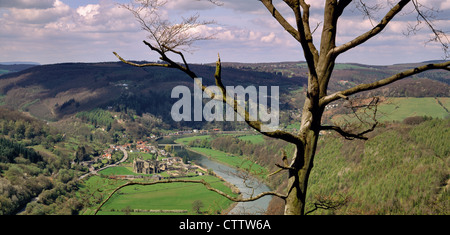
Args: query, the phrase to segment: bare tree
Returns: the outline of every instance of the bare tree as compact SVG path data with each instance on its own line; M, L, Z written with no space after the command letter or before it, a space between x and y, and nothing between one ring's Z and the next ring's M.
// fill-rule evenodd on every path
M201 212L201 208L205 207L204 206L203 202L200 200L196 200L192 203L192 207L193 211L194 211L198 214L199 214L203 213Z
M181 22L178 23L169 21L162 16L160 10L165 5L167 4L167 0L137 0L133 2L119 6L126 9L132 13L141 26L142 30L148 32L148 38L152 41L154 46L164 53L171 51L173 52L180 49L186 51L191 48L192 44L197 41L213 39L213 36L204 36L199 33L192 31L201 26L214 24L214 21L199 21L199 15L194 15L187 18L183 18Z
M205 185L208 189L216 192L234 201L253 201L267 195L277 196L285 200L285 214L292 215L305 214L306 197L309 177L314 165L314 159L320 130L332 130L349 139L368 139L363 135L376 128L376 123L366 131L356 134L337 126L323 126L321 121L326 105L341 99L348 99L351 95L385 86L399 80L428 70L441 69L450 71L450 62L430 64L403 71L391 76L372 83L360 84L348 89L328 94L328 85L338 56L368 41L378 35L399 13L404 12L405 6L412 4L415 10L408 14L417 14L418 25L424 22L433 35L430 40L440 43L447 59L449 40L444 32L435 28L430 13L434 9L426 8L417 0L391 0L384 7L362 0L323 0L324 11L319 46L314 43L313 34L319 25L312 28L310 22L310 7L307 0L282 0L291 9L295 19L295 26L288 22L286 17L279 12L271 0L259 0L279 24L300 44L309 70L306 97L302 112L300 129L296 134L278 130L266 132L262 130L262 122L251 119L249 113L238 107L238 103L225 95L227 91L221 80L222 75L220 56L216 66L216 71L214 75L216 84L221 90L221 94L216 94L208 89L202 84L198 84L205 93L228 104L243 117L249 126L266 136L283 140L295 145L296 149L293 155L289 159L283 154L283 164L278 166L280 170L270 175L283 171L288 171L288 183L285 195L274 192L266 192L251 198L244 199L234 198L212 187L206 181L195 181L183 180L146 183L130 182L116 189L113 193L124 187L137 184L144 185L175 182L198 183ZM144 30L148 31L150 42L143 41L149 48L159 54L163 63L136 64L123 59L118 54L114 53L120 60L128 64L139 67L152 66L159 66L178 69L196 81L197 76L190 68L179 48L188 47L194 42L211 38L196 34L193 29L213 22L198 22L198 15L184 20L178 24L163 20L158 14L158 8L164 5L165 1L157 0L136 0L137 5L122 5L134 14ZM372 28L366 32L341 45L336 45L337 31L338 22L344 11L352 2L372 23ZM333 203L327 198L321 198L315 206L314 210L321 208L335 208L339 203ZM373 14L387 7L387 11L378 22ZM178 56L183 60L182 64L176 63L171 57ZM410 32L419 29L412 25ZM217 1L210 1L216 4L221 4ZM372 102L379 102L375 98Z

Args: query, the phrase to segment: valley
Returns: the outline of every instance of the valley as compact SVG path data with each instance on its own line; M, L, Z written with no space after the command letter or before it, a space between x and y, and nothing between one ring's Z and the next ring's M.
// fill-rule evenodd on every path
M291 157L294 147L286 143L260 135L253 131L243 122L174 122L170 115L170 109L176 100L170 98L171 89L179 84L192 88L194 84L177 71L155 68L135 68L121 63L106 62L102 63L78 63L35 66L4 65L0 70L0 214L14 214L24 206L23 214L92 214L114 189L130 180L150 182L170 178L205 180L217 189L235 196L243 196L242 192L216 172L200 165L199 154L215 162L240 172L240 178L252 176L272 190L282 190L287 176L282 173L271 175L282 161L282 149ZM348 141L332 132L322 132L317 151L317 160L311 176L311 187L308 200L312 202L327 199L344 200L346 205L334 210L316 210L314 214L450 214L449 174L450 104L450 78L447 71L431 71L403 80L383 88L352 97L351 101L337 101L328 107L324 115L323 123L344 125L348 130L362 130L373 121L373 110L365 107L375 95L380 99L376 112L376 121L380 123L366 141ZM235 206L231 201L199 185L174 183L148 186L133 186L122 189L101 208L100 214L226 214ZM249 64L224 63L224 84L229 85L280 86L280 128L295 132L299 127L300 108L305 99L306 78L298 75L306 74L305 62ZM379 79L399 70L416 66L417 64L378 66L355 64L338 64L330 83L330 92ZM214 64L192 65L207 84L213 85ZM269 200L269 207L261 209L262 213L282 214L281 203L278 199ZM137 158L153 165L152 171L135 171ZM173 142L182 145L185 149L174 149ZM180 164L168 167L171 160ZM314 210L314 203L307 208Z

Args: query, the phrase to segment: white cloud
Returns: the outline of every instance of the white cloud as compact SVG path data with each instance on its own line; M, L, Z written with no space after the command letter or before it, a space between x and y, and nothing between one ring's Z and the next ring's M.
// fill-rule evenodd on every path
M223 43L226 43L236 45L244 45L247 47L259 47L263 44L271 43L284 44L284 45L288 44L287 40L280 40L277 35L273 32L266 33L258 31L244 29L236 27L230 27L226 28L220 27L214 28L209 28L205 34L214 34L215 31L216 41Z
M306 3L311 5L309 6L313 9L323 9L324 3L324 1L310 0L305 2L308 2Z
M79 15L86 18L87 19L92 19L94 16L99 14L99 10L100 6L99 4L89 4L85 6L80 6L76 11Z
M112 51L122 48L132 48L134 44L140 44L145 37L139 31L139 26L129 12L110 1L101 1L97 4L90 4L73 9L59 0L55 0L52 7L45 9L31 8L27 9L11 8L4 10L0 15L0 52L1 50L0 61L22 60L49 63L72 61L82 61L115 60ZM129 50L136 52L135 48Z
M440 9L443 10L449 10L450 8L450 0L444 0L441 2Z
M0 0L0 21L0 61L23 60L32 60L44 63L50 63L70 61L100 61L117 60L111 52L116 51L126 59L159 59L141 42L147 37L129 11L115 5L116 0L84 0L72 8L68 5L70 0L17 0ZM219 25L208 25L197 28L195 32L205 35L215 34L217 39L193 44L197 49L194 54L187 53L186 57L192 62L210 62L215 60L219 51L224 61L248 61L252 62L267 61L303 60L301 45L277 23L258 0L222 0L223 6L218 8L205 0L169 0L163 15L176 22L180 22L180 15L191 15L199 12L201 20L215 20ZM407 27L407 23L415 21L415 14L405 15L398 15L382 33L365 44L346 53L342 58L367 58L360 62L380 61L402 61L402 51L412 54L418 59L422 55L434 55L440 57L439 49L430 44L424 49L423 44L429 37L429 30L423 30L411 37L405 37L402 33ZM362 16L360 12L349 12L341 17L338 27L338 45L349 41L373 27L370 21ZM311 25L313 29L323 18L321 11L323 1L308 0L311 5ZM295 26L294 18L290 10L281 0L273 1L287 20ZM420 0L422 3L441 8L441 10L450 9L450 0ZM437 27L449 31L448 10L440 13L438 18L448 19L436 22ZM318 46L323 23L314 34L314 42ZM385 58L375 58L378 51ZM369 50L373 54L370 58L365 56ZM380 10L380 16L388 8ZM385 4L387 0L377 0ZM119 0L125 3L130 0ZM388 54L382 50L390 50Z
M41 24L55 21L59 18L65 16L71 12L71 8L58 0L56 0L51 8L40 9L36 8L29 8L25 9L13 8L9 9L9 13L6 13L9 20L18 22L36 24Z
M261 42L267 43L271 43L275 41L276 37L275 33L271 32L273 33L268 34L270 35L264 36L261 38Z

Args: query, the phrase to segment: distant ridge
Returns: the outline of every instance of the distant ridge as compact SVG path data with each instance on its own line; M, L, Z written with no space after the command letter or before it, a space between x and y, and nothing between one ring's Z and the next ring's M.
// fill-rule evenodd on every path
M255 64L298 64L307 63L304 61L291 61L269 62L257 62L253 63L249 62L250 63L238 62L229 61L227 62L223 62L224 65L241 65L250 64L248 65ZM37 65L35 66L42 65L42 64L36 62L28 61L13 61L9 62L0 62L0 65ZM430 60L426 61L419 62L403 63L399 63L393 64L391 65L413 64L421 64L438 63L442 63L447 61L449 60ZM103 62L69 62L53 63L56 64L95 64L110 63L114 63L117 61L107 61ZM336 64L353 64L369 66L375 66L375 65L356 63L358 62L342 62ZM215 61L214 63L193 63L191 64L202 65L215 65ZM134 62L141 63L145 63L149 61L131 61ZM383 65L386 66L390 66L388 65Z
M29 65L42 65L39 63L35 62L19 61L15 61L11 62L0 62L0 65L24 65L22 64Z
M423 61L422 63L430 64L431 63L443 63L447 61L448 60L431 60L427 61Z

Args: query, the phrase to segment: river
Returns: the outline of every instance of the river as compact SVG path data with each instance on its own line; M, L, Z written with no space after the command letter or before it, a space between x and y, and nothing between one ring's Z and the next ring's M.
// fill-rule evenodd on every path
M216 174L224 179L228 182L234 185L241 191L243 198L248 198L252 196L255 196L263 192L270 191L269 187L254 177L250 177L244 181L243 177L238 177L243 173L233 168L219 163L211 160L204 156L199 155L202 156L195 162L209 169L212 169ZM246 214L263 214L267 209L272 196L266 196L255 201L249 202L240 202L227 214L235 214L239 215Z
M226 181L236 186L240 191L243 197L244 198L248 198L270 190L268 186L258 179L254 177L246 177L245 182L241 175L246 174L241 171L232 167L219 163L221 162L214 161L202 155L192 151L186 149L189 153L189 158L195 161L195 163L209 169L213 170L217 175L221 177ZM240 202L227 214L234 214L238 215L247 214L262 214L266 211L271 200L272 196L265 196L255 201L249 202Z

